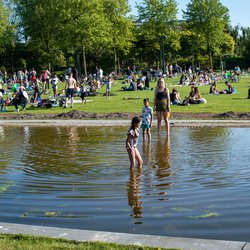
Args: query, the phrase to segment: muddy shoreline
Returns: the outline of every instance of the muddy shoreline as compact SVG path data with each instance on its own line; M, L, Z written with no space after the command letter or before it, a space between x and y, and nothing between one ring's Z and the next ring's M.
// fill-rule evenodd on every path
M134 116L141 116L141 114L131 113L121 113L121 112L102 114L104 113L92 113L75 110L70 111L57 114L30 114L19 112L21 113L2 113L0 116L0 120L13 119L23 120L27 120L32 119L32 120L63 119L98 119L96 120L105 119L114 119L112 120L121 119L130 119ZM184 119L207 120L219 119L236 120L250 120L250 112L244 113L229 112L217 114L211 113L177 113L171 112L171 119L175 119L180 120Z

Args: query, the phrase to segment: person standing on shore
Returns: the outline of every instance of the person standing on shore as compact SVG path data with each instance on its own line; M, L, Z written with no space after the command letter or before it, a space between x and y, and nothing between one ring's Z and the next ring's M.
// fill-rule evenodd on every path
M139 117L134 117L132 120L131 126L129 129L127 134L126 147L129 156L130 164L130 168L134 168L136 164L136 160L137 161L139 169L140 167L141 169L143 161L137 148L138 141L139 137L139 132L141 124L141 121Z
M65 106L63 107L67 108L68 104L68 100L70 97L71 108L73 108L74 97L76 86L76 81L73 77L73 75L74 74L70 73L65 86L65 91L66 97Z
M162 116L163 116L165 123L165 124L167 135L169 135L170 131L169 119L170 117L170 96L168 88L165 87L165 83L163 78L160 78L157 83L157 86L155 90L154 103L154 110L156 111L157 119L157 125L158 137L160 134L161 128L161 124Z

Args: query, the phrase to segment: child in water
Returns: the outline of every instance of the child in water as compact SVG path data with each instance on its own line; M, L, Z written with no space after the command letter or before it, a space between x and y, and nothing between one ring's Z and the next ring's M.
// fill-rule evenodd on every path
M153 110L149 105L149 99L147 98L145 98L143 102L144 102L144 107L142 109L142 126L141 126L143 130L143 140L145 143L146 139L146 135L147 133L148 141L149 143L151 140L151 129L153 118Z
M141 121L139 117L135 117L132 119L132 123L130 128L129 129L127 134L126 147L129 156L130 162L130 167L133 168L135 167L136 161L137 161L139 169L141 167L143 162L139 152L137 148L137 145L139 137L139 130L141 125Z

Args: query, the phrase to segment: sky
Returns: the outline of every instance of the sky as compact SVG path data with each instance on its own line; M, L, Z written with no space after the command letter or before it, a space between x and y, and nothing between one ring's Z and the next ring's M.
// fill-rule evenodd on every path
M229 9L229 13L231 22L231 25L234 26L239 25L243 27L250 27L250 18L249 14L250 8L250 0L220 0L223 6L227 7ZM186 10L186 5L191 1L187 0L176 0L176 1L178 5L179 12L177 16L178 19L182 19L182 11L180 10ZM142 2L141 0L128 0L130 6L132 10L131 14L137 15L136 4Z

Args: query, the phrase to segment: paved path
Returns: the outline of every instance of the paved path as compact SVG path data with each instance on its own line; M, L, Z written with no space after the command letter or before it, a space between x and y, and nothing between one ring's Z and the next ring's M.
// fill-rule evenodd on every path
M66 120L62 119L46 120L21 120L14 119L12 120L0 120L0 126L57 126L112 126L129 126L131 122L130 120L100 120L92 119L94 120L72 119ZM214 127L250 127L250 120L170 120L171 126L182 127L201 127L205 126ZM156 125L156 120L154 120L153 125ZM162 121L162 126L164 123Z
M97 231L83 230L62 228L27 225L4 223L0 222L0 233L5 234L25 234L37 236L44 236L56 238L61 238L70 240L74 240L84 242L93 242L100 241L98 242L116 243L126 245L133 245L146 246L160 248L171 248L185 250L250 250L250 243L244 242L213 240L199 239L189 238L173 237L159 236L136 234L131 234Z

